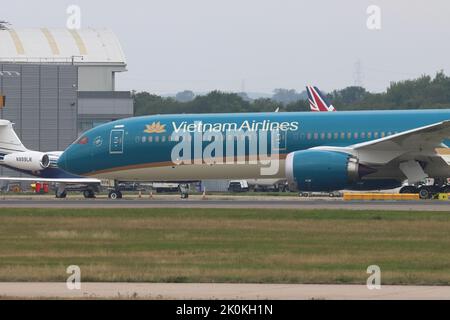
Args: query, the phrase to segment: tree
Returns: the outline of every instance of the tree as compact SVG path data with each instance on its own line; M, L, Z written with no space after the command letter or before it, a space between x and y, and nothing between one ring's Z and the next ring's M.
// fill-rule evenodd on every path
M368 92L362 87L355 86L351 86L338 91L334 90L329 96L329 98L333 100L337 100L337 103L350 104L352 104L360 102L365 98Z
M284 104L295 102L302 99L302 96L293 89L285 89L279 88L274 90L274 93L272 97L273 100L281 103Z
M450 78L442 71L438 71L434 77L424 75L416 79L407 80L391 83L386 92L378 93L371 93L360 87L353 86L334 91L328 95L329 101L335 106L338 111L349 110L409 109L416 108L450 108ZM309 111L309 105L307 100L302 99L303 91L300 95L294 90L276 89L272 99L264 99L248 100L241 94L213 91L204 96L198 96L188 102L180 102L173 98L165 98L145 92L133 93L135 115L158 114L207 113L267 112L274 112L278 107L282 111Z
M0 30L5 30L9 29L10 24L9 22L4 20L0 20Z
M187 90L185 90L181 92L176 93L175 99L179 102L187 102L192 101L195 97L195 95L193 91Z

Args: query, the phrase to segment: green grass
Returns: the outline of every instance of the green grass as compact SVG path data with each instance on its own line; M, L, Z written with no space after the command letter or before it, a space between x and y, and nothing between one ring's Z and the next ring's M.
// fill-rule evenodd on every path
M67 265L80 265L83 281L214 282L325 283L365 283L368 276L365 271L369 265L375 264L381 267L383 284L450 284L450 212L401 212L322 210L197 209L153 209L66 209L2 209L0 215L0 281L65 281Z

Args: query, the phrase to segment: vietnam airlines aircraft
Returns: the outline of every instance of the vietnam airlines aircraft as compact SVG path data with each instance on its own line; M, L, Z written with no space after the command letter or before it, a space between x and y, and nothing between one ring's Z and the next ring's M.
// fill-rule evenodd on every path
M450 110L407 110L403 111L303 112L277 113L162 115L138 117L118 120L92 129L81 136L59 157L58 166L74 175L120 181L196 181L206 179L235 179L286 178L292 188L304 191L327 191L347 189L362 190L389 189L399 187L406 180L412 185L428 177L436 180L436 186L422 187L420 191L431 193L450 190L444 182L450 175L450 150L447 145L450 134ZM415 192L415 186L409 186L401 192Z
M0 177L0 180L9 181L46 182L57 183L56 198L65 198L67 194L66 189L66 185L78 185L82 186L84 197L89 198L95 197L95 193L99 188L101 181L97 179L87 178L74 175L64 171L57 167L57 160L63 151L48 152L46 153L27 149L22 143L13 128L13 124L7 120L0 120L0 165L22 173L34 176L33 178L9 177Z
M336 110L327 100L317 87L310 86L306 86L307 93L308 95L308 99L310 106L310 110L316 112L325 112L336 111Z

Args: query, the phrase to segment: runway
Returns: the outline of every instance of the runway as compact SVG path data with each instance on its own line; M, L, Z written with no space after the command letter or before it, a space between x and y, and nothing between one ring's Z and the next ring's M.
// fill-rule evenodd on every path
M446 286L383 286L378 290L370 290L364 285L346 285L282 284L218 284L210 283L206 284L172 283L81 283L81 290L68 290L66 283L0 283L0 296L4 298L30 298L34 299L57 298L82 299L173 299L200 299L240 300L244 299L257 300L269 299L274 300L300 300L319 299L334 300L338 299L359 300L368 300L429 299L450 300L450 287Z
M341 209L354 210L389 210L412 211L450 211L450 203L446 201L346 201L339 199L330 200L318 199L308 199L300 198L296 199L279 197L266 198L242 197L234 199L230 197L224 199L214 198L203 200L199 197L183 200L175 197L169 198L162 197L157 199L136 199L138 198L116 200L102 199L52 199L48 198L44 199L28 198L0 199L0 207L7 208L116 208L237 208L272 209L324 209L337 210Z

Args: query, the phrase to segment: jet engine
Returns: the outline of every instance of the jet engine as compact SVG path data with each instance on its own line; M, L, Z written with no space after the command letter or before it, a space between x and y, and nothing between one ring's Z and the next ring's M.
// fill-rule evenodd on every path
M38 171L49 167L50 163L49 156L45 153L33 151L25 151L27 152L10 153L12 154L5 155L3 160L3 164L11 167L17 169L21 170Z
M358 159L351 155L344 153L332 151L316 150L306 150L289 153L286 159L286 176L291 190L312 191L330 191L348 189L353 185L360 180L362 176L375 172L375 170L359 163Z

